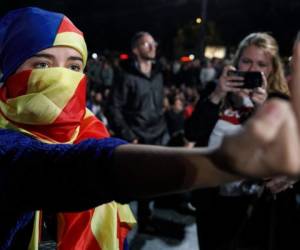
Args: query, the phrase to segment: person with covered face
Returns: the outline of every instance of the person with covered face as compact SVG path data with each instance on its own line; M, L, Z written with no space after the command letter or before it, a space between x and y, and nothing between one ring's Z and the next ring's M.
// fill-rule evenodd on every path
M1 67L3 71L0 107L1 112L0 123L1 128L11 129L20 132L29 137L49 144L77 144L89 138L104 139L110 136L105 126L86 108L86 78L83 72L87 59L87 49L82 32L63 14L46 11L38 8L23 8L11 12L2 18L0 25L0 47ZM135 222L128 205L121 205L115 202L107 204L84 211L71 213L57 213L57 243L59 249L91 249L115 249L118 245L122 250L127 231ZM37 249L37 235L39 235L39 221L42 221L42 212L24 214L22 219L29 222L9 236L9 231L2 231L0 238L10 240L16 249L25 249L24 243L27 242L31 249ZM66 162L65 170L56 169L55 162L53 164L53 171L64 172L65 178L71 178L65 183L69 190L72 186L75 192L83 185L90 186L89 181L97 181L97 178L88 178L84 172L89 170L90 161L82 161L82 167L87 165L86 169L72 169L72 164ZM56 183L64 181L54 176L43 177L37 168L36 170L40 180L29 179L29 186L35 186L36 190L26 195L43 196L45 200L51 196L48 192L44 192L42 183L45 178L51 178L52 182L46 189L51 185L53 190L59 190ZM73 198L79 201L85 196L89 196L88 192L80 192ZM60 206L56 201L48 205L50 210L56 210L55 206ZM33 164L24 161L24 168L30 169ZM87 205L75 206L73 210L80 210ZM62 203L61 211L68 210ZM18 210L17 202L12 210ZM72 176L76 171L77 179ZM40 167L48 163L40 163ZM24 237L24 242L18 239ZM36 206L37 210L43 207ZM104 182L99 177L99 182ZM1 227L7 223L1 223Z
M227 137L219 148L214 150L171 148L156 146L130 144L123 140L110 137L105 127L85 107L86 78L83 72L87 56L87 51L83 35L65 15L31 7L11 11L0 19L0 68L3 73L2 84L0 91L0 208L1 212L0 235L0 249L38 249L42 211L57 213L57 248L61 250L68 249L92 250L105 249L126 249L126 234L135 221L128 207L115 202L125 203L135 199L152 197L216 185L235 180L251 177L259 178L281 174L295 175L300 173L299 141L297 120L292 108L287 104L280 101L271 101L264 105L248 123L244 130L238 134ZM237 148L241 154L236 154Z

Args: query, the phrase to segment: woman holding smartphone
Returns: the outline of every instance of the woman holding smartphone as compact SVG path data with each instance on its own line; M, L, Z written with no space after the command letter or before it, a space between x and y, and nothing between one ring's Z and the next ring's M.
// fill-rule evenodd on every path
M196 141L196 146L218 147L221 143L224 135L234 133L239 130L251 115L255 112L256 108L262 105L268 98L275 97L280 97L285 99L289 99L289 94L288 87L285 80L283 70L278 51L278 46L276 41L273 37L266 33L252 33L244 38L240 43L237 50L234 61L232 66L226 66L217 84L211 82L200 96L202 97L198 102L194 112L190 119L185 123L185 130L187 138L192 141ZM240 236L238 232L242 227L243 221L247 221L247 213L252 205L253 201L262 195L265 184L258 185L254 182L234 182L218 188L211 188L194 192L195 204L197 208L197 221L199 242L201 250L224 249L228 249L232 250L236 248L236 242ZM245 79L239 75L238 71L249 72L259 72L261 75L261 87L251 88L246 88L243 86ZM285 189L292 184L290 181L283 177L275 180L271 181L266 184L274 193ZM256 245L261 244L268 236L262 233L261 238L253 240L250 244ZM269 225L265 218L260 225L265 226ZM237 150L236 154L240 154Z

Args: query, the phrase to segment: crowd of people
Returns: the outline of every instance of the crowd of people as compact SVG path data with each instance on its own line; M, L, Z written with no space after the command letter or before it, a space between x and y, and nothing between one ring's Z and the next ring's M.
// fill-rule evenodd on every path
M125 61L88 59L88 53L83 34L65 15L33 7L12 10L0 19L0 68L2 73L0 93L0 198L1 204L0 249L39 249L44 223L51 226L58 249L103 250L128 249L127 234L136 222L129 206L125 204L132 200L138 200L138 227L143 233L151 223L151 211L148 200L159 196L196 190L193 196L196 209L199 244L201 249L289 249L295 242L298 225L295 202L296 189L290 189L296 185L300 169L300 124L300 42L296 41L293 53L291 77L285 77L276 40L267 33L253 33L244 38L239 45L233 61L210 60L168 64L165 60L157 61L157 43L152 35L145 31L136 32L131 41L131 59ZM255 217L255 223L245 230L261 229L257 235L244 240L240 225L247 218L252 217L253 200L263 202L263 213ZM261 78L261 87L243 89L244 77L228 76L228 70L259 71ZM265 230L274 221L266 218L274 206L279 207L273 231ZM281 199L269 199L280 192ZM289 215L288 220L281 218L282 212ZM270 246L276 238L278 244Z
M209 70L209 77L203 76L208 69L204 66L200 66L199 59L189 62L181 62L177 60L172 63L171 62L167 62L165 58L158 58L155 64L162 75L163 89L163 104L162 111L168 116L170 115L166 113L176 110L180 115L179 121L183 115L184 120L190 116L201 92L208 82L213 83L217 80L221 73L223 68L227 64L226 60L214 58L215 59L206 59L205 64L209 63L215 66L210 66ZM113 84L107 85L103 79L102 81L102 64L105 64L108 69L109 73L112 83L116 83L120 81L119 79L123 69L127 67L128 63L131 59L121 59L115 56L114 52L112 56L108 55L99 59L90 59L87 64L86 73L88 77L88 84L87 99L89 109L94 108L96 116L100 119L114 132L110 126L110 122L108 118L109 114L109 99L110 93L113 87ZM181 128L174 130L171 125L176 126L176 124L169 122L170 127L168 126L169 133L177 132L177 130L183 130L183 126L178 126ZM174 108L174 103L178 107Z
M169 136L168 140L157 144L173 146L200 147L216 148L220 145L224 135L234 133L239 130L260 105L270 98L290 99L290 92L288 86L290 79L290 61L285 61L280 58L278 45L274 37L267 33L260 32L251 34L243 39L239 45L236 54L231 60L221 59L205 59L202 63L197 59L190 62L179 62L167 63L165 58L155 60L154 54L148 61L159 68L162 78L160 87L156 87L155 91L163 94L162 105L155 110L149 111L153 115L163 114ZM298 193L298 185L291 187L292 183L284 178L277 182L271 181L263 183L255 181L241 181L230 183L220 187L199 190L192 193L192 197L184 202L191 201L196 208L196 212L199 246L203 249L238 249L235 244L250 245L257 248L269 249L271 242L277 240L277 249L285 249L288 245L292 246L297 238L294 232L299 228L298 211L296 197ZM117 88L123 95L129 91L124 91L127 81L119 79L122 71L128 72L128 61L118 63L117 78L111 77L113 84L109 87L102 81L98 81L98 86L91 80L91 96L100 95L105 96L101 104L102 116L110 117L110 110L115 106L108 100L111 95L115 98L116 94L107 94ZM131 142L140 143L127 135L118 132L125 128L124 133L128 133L138 122L134 121L141 115L133 112L137 109L144 112L143 108L130 108L125 104L129 101L122 100L124 108L118 107L118 111L125 110L124 115L133 125L125 125L123 120L105 119L112 133ZM252 71L262 72L263 83L261 87L250 90L240 89L235 77L228 76L229 70ZM150 227L149 232L153 233L153 228L149 219L151 212L140 212L138 217L140 232L148 232L144 228ZM134 95L125 97L140 104L144 102L145 107L151 107L150 103L137 99L142 96L143 100L146 95ZM157 127L153 129L146 125L140 126L143 130L147 127L152 136L160 131ZM138 80L136 84L140 85L150 99L151 93L145 90L150 84L144 85ZM248 211L255 203L260 208L249 216ZM251 239L246 241L244 235L247 230L252 233ZM289 187L283 192L274 201L274 194ZM177 206L169 199L165 200L170 203L169 207ZM276 215L268 215L276 208ZM146 141L146 144L156 144L152 141ZM155 117L150 117L151 122L155 121ZM139 206L145 206L143 202L139 202ZM288 231L286 221L290 222ZM277 228L270 229L271 224ZM275 186L282 181L281 186ZM138 135L139 140L144 137ZM148 33L139 33L148 35L152 36ZM95 63L94 59L89 63ZM113 126L112 122L119 127Z

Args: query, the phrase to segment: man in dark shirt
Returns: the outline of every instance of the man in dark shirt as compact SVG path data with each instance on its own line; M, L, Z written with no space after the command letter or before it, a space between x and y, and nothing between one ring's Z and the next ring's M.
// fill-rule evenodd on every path
M110 109L111 126L117 136L135 144L167 145L169 137L163 110L163 78L161 73L155 63L157 43L149 32L137 32L133 37L131 46L133 59L128 61L123 66L123 75L120 80L114 83L112 90ZM139 201L138 212L139 229L143 231L150 224L151 212L149 208L149 201Z
M169 138L163 112L163 80L162 75L155 63L156 51L157 43L149 33L145 32L139 32L132 38L132 49L133 59L126 62L123 66L123 74L120 81L115 82L113 86L110 105L111 124L114 131L118 136L130 142L142 144L163 145L167 143Z

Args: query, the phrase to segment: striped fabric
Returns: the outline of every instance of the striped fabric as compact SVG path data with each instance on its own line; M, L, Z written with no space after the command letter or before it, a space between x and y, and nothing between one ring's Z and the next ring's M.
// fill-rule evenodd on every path
M3 78L4 84L0 89L0 127L20 131L48 143L77 143L88 138L104 138L109 136L105 127L90 111L85 108L86 104L85 98L86 92L86 78L84 74L63 68L53 68L28 70L14 74L17 68L26 60L41 50L55 46L66 46L74 48L81 53L85 65L87 57L87 51L83 35L71 22L68 18L61 14L46 11L36 8L23 8L9 13L0 20L0 37L4 37L0 42L0 67L4 74ZM87 211L78 213L58 213L58 235L57 242L58 250L116 250L123 249L124 240L128 231L135 222L134 218L128 206L112 202ZM34 229L28 250L37 250L40 232L40 212L36 212Z
M86 64L87 56L87 49L82 32L76 28L72 22L65 16L63 14L47 11L37 8L28 7L9 12L9 13L0 20L0 67L3 74L3 81L7 80L7 77L14 73L19 66L26 60L38 52L53 46L68 46L74 48L80 52L83 58L84 64Z

